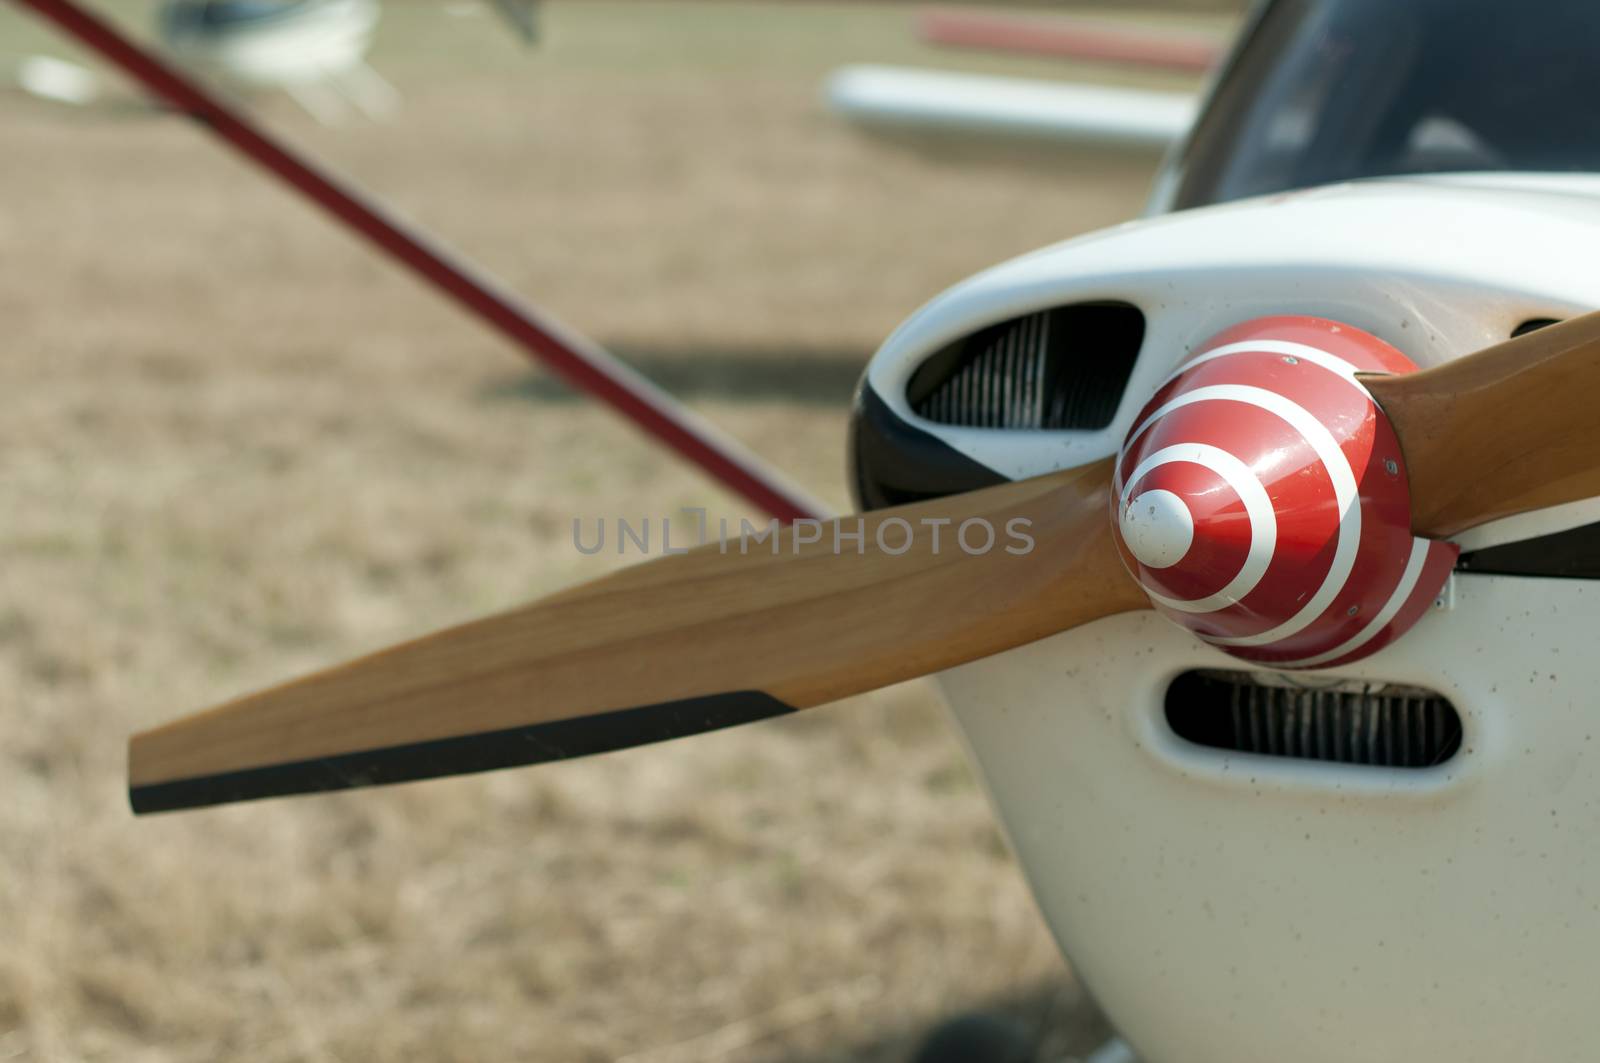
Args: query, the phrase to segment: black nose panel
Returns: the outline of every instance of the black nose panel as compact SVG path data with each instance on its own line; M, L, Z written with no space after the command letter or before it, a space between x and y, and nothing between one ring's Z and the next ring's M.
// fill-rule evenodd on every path
M857 392L850 425L850 458L856 504L862 512L960 493L1005 482L1008 478L957 451L932 434L899 418L864 379Z

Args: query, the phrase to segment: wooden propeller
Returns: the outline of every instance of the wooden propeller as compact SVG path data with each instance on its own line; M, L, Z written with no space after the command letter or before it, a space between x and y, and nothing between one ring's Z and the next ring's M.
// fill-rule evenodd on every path
M1071 470L870 515L860 540L834 537L834 523L814 537L787 529L774 541L738 541L659 559L507 613L442 632L139 734L130 746L130 790L135 812L152 812L279 795L395 782L567 758L691 734L801 709L957 665L1149 603L1118 558L1110 519L1111 460ZM1600 419L1590 409L1600 385L1600 314L1590 314L1414 375L1362 378L1396 428L1411 479L1415 533L1443 537L1502 516L1600 495ZM968 520L981 520L1002 537L992 549L968 554L954 534ZM1005 548L1005 530L1020 518L1033 546ZM854 533L858 518L846 518L840 531Z
M1409 375L1366 377L1363 381L1392 423L1401 442L1411 484L1413 529L1420 535L1442 539L1495 519L1600 495L1600 312L1594 312L1528 333L1425 371Z
M1146 600L1118 560L1108 522L1110 461L843 522L849 535L836 552L832 521L808 544L815 527L793 526L767 541L738 540L654 560L513 611L447 630L140 734L130 744L130 784L135 811L148 812L285 794L403 781L577 756L705 731L810 707L970 661L1109 614L1140 608ZM970 555L958 544L958 528L966 520L983 521L996 535L993 548ZM1006 536L1014 519L1032 542ZM973 527L967 537L975 549L987 534Z

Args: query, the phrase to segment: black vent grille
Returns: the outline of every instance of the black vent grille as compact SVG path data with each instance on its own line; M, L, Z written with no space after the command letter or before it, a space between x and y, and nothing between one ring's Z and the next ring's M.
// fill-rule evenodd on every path
M1355 688L1302 688L1262 673L1209 670L1182 673L1169 686L1165 705L1168 723L1180 737L1204 746L1255 754L1397 768L1428 768L1450 759L1460 748L1462 733L1461 717L1449 701L1437 693L1420 688L1390 684Z
M915 373L908 389L908 400L921 418L940 424L999 429L1097 429L1106 427L1114 418L1144 337L1144 317L1138 309L1125 303L1089 303L1043 311L987 328L932 356Z

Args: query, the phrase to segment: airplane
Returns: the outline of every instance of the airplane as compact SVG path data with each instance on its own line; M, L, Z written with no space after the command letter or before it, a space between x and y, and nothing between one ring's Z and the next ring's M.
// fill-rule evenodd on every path
M380 16L379 0L168 0L157 9L156 32L163 48L191 71L247 93L280 89L322 125L342 123L353 108L374 121L389 118L399 105L399 92L365 62ZM31 55L20 61L14 74L18 88L40 99L79 106L90 105L103 97L105 88L95 70L49 55Z
M382 12L378 0L167 0L157 11L156 31L163 48L189 70L247 93L280 90L320 124L333 126L345 121L353 109L373 121L388 120L400 106L400 93L366 62ZM49 56L35 55L23 59L16 70L17 85L32 95L61 103L87 105L103 95L97 74L81 65ZM493 0L493 8L524 43L533 44L538 36L537 0Z
M991 153L1006 147L1086 149L1157 158L1182 138L1194 121L1199 100L1195 92L1046 80L873 64L854 64L831 73L823 92L831 111L867 132L918 148L954 147L964 156ZM918 14L918 36L930 44L1016 55L1042 56L1192 75L1209 73L1225 54L1219 41L1210 35L1072 17L1006 13L982 9L932 8Z
M1122 1036L1098 1058L1184 1063L1583 1059L1593 1056L1590 988L1600 937L1593 690L1600 681L1600 417L1600 278L1589 265L1588 236L1600 236L1600 140L1589 49L1600 15L1587 1L1269 0L1257 8L1152 190L1150 217L1038 250L962 282L908 317L870 360L851 419L854 490L863 513L705 545L175 721L130 742L130 801L140 814L506 768L629 747L802 710L929 674L943 690L1052 933ZM998 1041L945 1059L1026 1059Z
M1041 147L1063 146L1118 150L1129 154L1159 156L1183 135L1193 122L1198 107L1191 93L1095 85L858 63L835 71L826 82L825 96L831 109L870 132L918 146L938 147L953 140L961 144L973 140Z
M315 119L329 125L342 121L351 105L372 120L388 118L399 104L398 92L364 61L381 16L378 0L289 0L275 3L258 0L167 0L158 13L158 32L164 48L188 67L246 90L278 89L284 91Z

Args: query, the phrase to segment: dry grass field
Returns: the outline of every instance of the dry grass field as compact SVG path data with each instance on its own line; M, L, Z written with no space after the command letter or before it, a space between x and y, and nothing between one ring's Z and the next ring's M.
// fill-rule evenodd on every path
M573 517L668 514L692 504L735 518L748 511L590 403L575 397L187 125L125 100L82 111L59 108L0 92L0 847L0 1060L216 1061L527 1060L901 1060L925 1025L952 1011L999 1000L1040 1025L1059 1054L1087 1051L1105 1030L1057 955L930 688L917 684L791 720L540 769L134 821L121 786L128 732L276 679L598 575L618 558L581 556L570 544ZM396 122L319 129L281 97L256 101L265 117L576 327L601 339L837 507L845 507L843 436L848 392L875 343L914 306L977 267L1137 212L1147 175L1125 165L935 165L841 129L818 104L819 79L835 63L874 58L1070 76L1071 66L925 53L911 38L908 9L661 3L551 5L543 45L527 53L475 6L391 3L373 61L406 95ZM73 54L14 11L0 8L0 65L30 51ZM129 25L149 26L147 5L116 8Z

